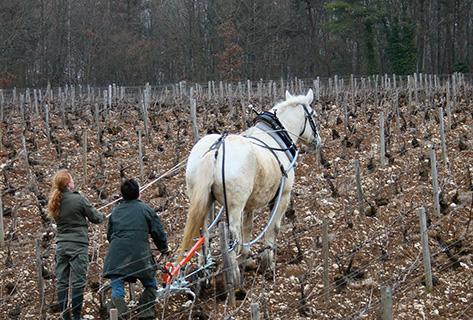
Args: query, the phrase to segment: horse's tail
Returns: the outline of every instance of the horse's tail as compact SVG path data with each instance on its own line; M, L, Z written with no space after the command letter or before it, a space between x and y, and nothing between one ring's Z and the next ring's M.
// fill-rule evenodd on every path
M204 156L201 160L201 164L198 170L194 171L195 175L192 178L191 187L189 190L190 206L185 227L182 241L178 251L179 258L183 256L184 252L192 246L194 238L199 236L200 229L204 226L206 216L210 209L212 202L211 188L214 181L214 168L213 153Z

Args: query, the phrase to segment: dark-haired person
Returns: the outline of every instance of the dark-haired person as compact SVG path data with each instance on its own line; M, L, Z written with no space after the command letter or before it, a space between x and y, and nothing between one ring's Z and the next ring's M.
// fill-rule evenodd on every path
M74 181L71 175L66 169L61 169L54 175L48 205L48 216L55 220L57 226L55 268L57 293L62 319L67 320L71 319L71 312L73 320L80 320L83 301L83 293L86 282L86 278L89 260L88 257L88 224L87 220L96 224L101 223L105 218L103 214L98 212L82 195L74 191ZM71 291L72 309L68 311L67 307L69 284L71 284Z
M138 278L145 288L139 302L139 319L155 319L154 302L156 298L157 281L155 275L157 267L151 252L149 242L149 235L161 253L168 254L167 236L157 214L149 206L139 199L140 193L138 184L135 180L131 179L123 182L121 186L121 192L123 199L113 210L108 222L107 238L110 244L104 263L103 276L111 279L112 295L112 303L117 310L119 314L125 314L128 310L124 297L124 281L135 282Z

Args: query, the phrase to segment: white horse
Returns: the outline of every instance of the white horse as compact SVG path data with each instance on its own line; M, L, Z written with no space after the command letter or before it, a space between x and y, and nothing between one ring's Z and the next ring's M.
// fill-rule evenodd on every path
M264 268L274 268L273 251L283 215L288 206L294 181L294 171L289 168L296 149L295 145L299 140L306 145L316 146L321 141L315 122L314 113L310 106L313 100L313 93L311 88L306 95L293 96L286 91L286 100L277 104L263 117L258 118L255 125L240 135L231 134L225 137L217 134L210 134L200 139L192 149L187 162L186 175L187 192L190 199L190 207L182 241L179 250L180 256L191 247L200 230L207 232L207 218L214 201L216 201L226 208L229 225L230 236L236 246L231 254L233 260L239 253L242 259L248 256L249 250L247 243L252 239L253 211L271 204L277 193L281 193L279 204L264 236L264 243L268 249L263 252L262 262ZM270 122L279 120L279 126L273 127ZM281 168L289 169L285 174ZM287 178L281 179L284 174ZM279 191L281 180L283 182Z

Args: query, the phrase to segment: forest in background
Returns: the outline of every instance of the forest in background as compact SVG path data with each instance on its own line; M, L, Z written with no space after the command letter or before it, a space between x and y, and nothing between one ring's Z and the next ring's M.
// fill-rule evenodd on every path
M87 83L99 85L114 83L121 85L133 85L146 83L162 84L184 80L195 82L204 82L209 80L270 79L351 74L360 75L384 73L407 74L417 72L439 74L458 72L470 72L473 65L473 0L240 0L18 0L0 0L0 88L54 85Z

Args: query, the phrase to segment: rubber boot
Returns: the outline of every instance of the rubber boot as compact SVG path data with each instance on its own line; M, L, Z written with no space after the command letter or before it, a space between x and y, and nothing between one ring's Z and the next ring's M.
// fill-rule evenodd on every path
M156 316L155 313L155 303L157 295L156 294L156 289L151 287L146 287L143 292L140 298L139 303L139 310L138 319L146 320L150 319L154 320Z
M112 306L116 308L118 312L119 317L120 316L127 313L128 311L128 307L123 297L112 297Z
M68 290L66 289L64 290L58 290L57 294L58 298L58 301L59 309L61 313L61 319L64 320L71 320L70 310L67 309L68 295Z
M83 290L81 289L79 290L72 290L72 319L75 320L81 320L81 314L83 303Z

